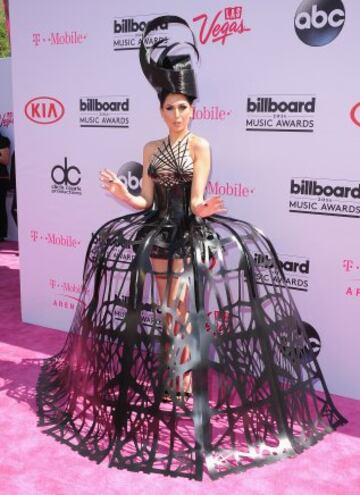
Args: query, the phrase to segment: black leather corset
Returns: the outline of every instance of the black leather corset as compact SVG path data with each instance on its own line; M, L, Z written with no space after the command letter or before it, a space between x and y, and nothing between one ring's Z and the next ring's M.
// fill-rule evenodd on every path
M154 203L155 209L161 217L167 216L172 219L181 220L191 215L190 201L191 193L191 183L183 183L177 184L172 187L166 187L161 184L156 182L154 185Z

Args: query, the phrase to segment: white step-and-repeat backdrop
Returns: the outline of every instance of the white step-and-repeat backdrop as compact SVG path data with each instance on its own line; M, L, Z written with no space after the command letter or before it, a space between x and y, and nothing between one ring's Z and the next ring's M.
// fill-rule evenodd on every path
M356 50L360 43L360 3L356 0L270 0L244 0L239 3L204 0L193 2L144 1L44 0L11 0L14 108L16 127L21 263L22 314L25 321L65 330L69 328L80 289L84 254L91 235L102 223L129 210L104 193L98 183L98 171L105 166L120 172L132 190L138 187L143 143L166 135L166 129L160 118L156 95L143 76L138 62L138 45L145 23L156 15L171 13L185 17L197 37L201 58L198 73L200 97L196 105L192 130L208 139L212 146L213 168L208 190L223 195L230 214L248 220L261 228L275 244L303 319L311 323L322 336L322 348L319 359L331 391L360 399L359 371L360 326L360 171L358 160L360 129L360 70ZM167 38L165 26L156 33L156 37Z

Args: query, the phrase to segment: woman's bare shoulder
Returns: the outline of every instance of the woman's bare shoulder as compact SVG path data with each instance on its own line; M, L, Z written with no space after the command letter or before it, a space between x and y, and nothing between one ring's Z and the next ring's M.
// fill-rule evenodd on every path
M195 153L196 152L206 151L210 149L210 145L208 141L204 138L202 137L192 133L191 136L191 145Z
M157 139L159 140L155 140L147 142L144 146L143 153L143 160L144 166L147 166L151 161L154 155L163 143L163 139Z
M157 140L150 141L145 144L144 147L144 152L150 153L157 149L163 142L165 140L161 139L157 139Z

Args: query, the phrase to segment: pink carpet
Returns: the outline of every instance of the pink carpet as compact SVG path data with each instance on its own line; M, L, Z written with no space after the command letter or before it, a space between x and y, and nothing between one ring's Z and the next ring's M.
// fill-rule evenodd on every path
M360 401L334 396L334 401L349 422L346 426L329 435L322 441L299 456L271 465L228 476L215 482L207 478L202 482L192 481L153 474L132 473L111 468L104 464L97 465L43 434L38 426L35 411L34 389L39 369L39 360L55 353L60 349L65 338L64 332L22 323L20 317L19 292L19 259L16 255L17 243L0 243L0 493L6 495L60 495L64 494L89 495L140 494L153 495L189 495L203 493L207 495L238 494L265 495L360 495Z

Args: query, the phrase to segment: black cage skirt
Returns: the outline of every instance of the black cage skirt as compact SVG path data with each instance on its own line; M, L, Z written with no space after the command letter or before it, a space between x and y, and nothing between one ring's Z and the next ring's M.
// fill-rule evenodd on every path
M132 470L201 479L205 469L213 479L235 470L241 471L299 453L319 440L327 433L346 421L334 406L304 327L286 283L276 254L270 243L259 230L244 221L216 215L205 220L190 216L180 221L150 210L117 218L105 224L94 234L86 255L83 289L73 322L62 350L43 364L37 386L39 424L46 433L96 462L107 460L110 466Z

